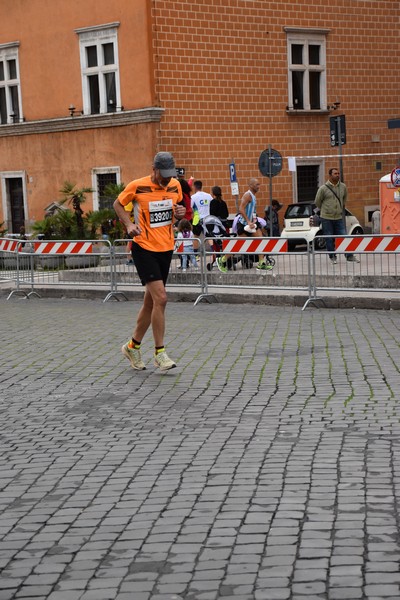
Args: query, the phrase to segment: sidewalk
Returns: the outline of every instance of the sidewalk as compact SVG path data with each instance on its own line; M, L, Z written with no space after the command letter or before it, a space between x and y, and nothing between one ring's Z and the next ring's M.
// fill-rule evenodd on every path
M400 465L399 359L400 313L391 311L317 310L301 311L299 307L254 305L169 303L167 310L167 345L179 368L162 375L152 367L150 335L143 343L147 371L133 371L119 349L128 336L140 302L102 302L71 299L0 299L3 340L0 350L1 368L0 543L0 600L279 600L400 599L399 485Z

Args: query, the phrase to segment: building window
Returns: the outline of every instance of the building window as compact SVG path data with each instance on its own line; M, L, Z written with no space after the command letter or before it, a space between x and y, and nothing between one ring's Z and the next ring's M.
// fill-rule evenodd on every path
M319 182L320 170L320 165L316 164L311 164L307 165L297 165L297 202L309 202L313 203L320 184Z
M116 185L120 183L120 171L119 167L112 167L108 168L96 168L92 170L92 186L94 191L93 198L93 210L100 210L109 208L113 208L113 203L115 199L115 195L111 195L107 194L107 187L109 184Z
M121 110L120 85L119 77L117 23L106 25L76 30L79 36L83 97L83 114L89 114L109 113Z
M292 203L313 203L319 186L324 182L324 158L318 158L308 159L300 157L295 157L296 166L296 170L292 172Z
M288 59L288 84L289 92L288 111L296 111L327 110L326 98L326 34L320 33L291 31L287 29Z
M16 123L22 121L22 113L19 72L18 51L18 43L0 45L0 124L5 124Z

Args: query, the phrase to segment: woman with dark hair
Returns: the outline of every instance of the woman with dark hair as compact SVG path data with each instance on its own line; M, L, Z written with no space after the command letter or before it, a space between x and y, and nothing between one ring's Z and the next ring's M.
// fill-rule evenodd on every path
M221 221L225 228L227 227L227 220L229 215L229 211L226 203L222 197L222 189L218 186L214 186L211 191L213 198L210 204L210 215L218 217Z

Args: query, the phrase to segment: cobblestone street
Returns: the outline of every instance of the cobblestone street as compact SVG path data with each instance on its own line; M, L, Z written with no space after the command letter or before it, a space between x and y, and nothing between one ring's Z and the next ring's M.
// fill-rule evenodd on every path
M162 375L153 367L151 334L146 335L142 349L148 370L134 371L119 350L129 338L140 303L69 300L1 298L0 305L2 316L0 430L0 600L353 600L400 599L400 404L400 311L302 309L283 306L171 303L167 307L167 350L179 367Z

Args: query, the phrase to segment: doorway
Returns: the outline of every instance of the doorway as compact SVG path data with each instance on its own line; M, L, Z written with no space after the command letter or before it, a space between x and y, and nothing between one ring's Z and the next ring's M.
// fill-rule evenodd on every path
M26 193L25 176L23 171L16 171L12 172L0 172L0 185L1 191L4 223L9 233L20 233L20 228L26 225L27 211L26 200Z

